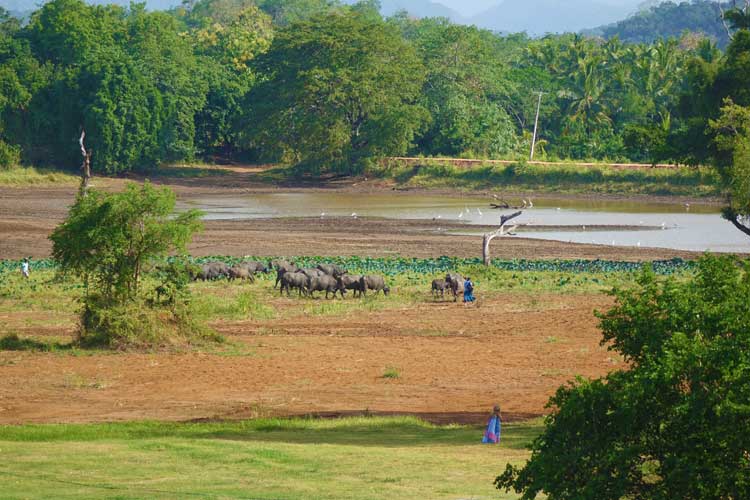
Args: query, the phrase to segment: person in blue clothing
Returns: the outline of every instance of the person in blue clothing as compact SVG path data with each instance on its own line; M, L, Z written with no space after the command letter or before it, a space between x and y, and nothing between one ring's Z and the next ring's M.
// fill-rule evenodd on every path
M481 443L491 444L495 444L499 443L501 435L501 424L502 422L499 405L495 405L493 408L493 412L490 417Z
M473 294L474 285L470 277L466 277L464 284L464 297L463 299L464 303L469 303L474 302L475 298Z
M21 266L21 271L24 278L28 279L30 274L29 270L30 264L29 259L25 257L22 261Z

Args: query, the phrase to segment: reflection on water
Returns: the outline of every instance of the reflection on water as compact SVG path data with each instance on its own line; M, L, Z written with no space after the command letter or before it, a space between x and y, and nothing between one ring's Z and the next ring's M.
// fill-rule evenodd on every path
M542 199L533 201L534 206L517 219L518 223L530 226L522 233L524 237L621 246L657 247L703 251L750 252L750 240L721 218L718 207L702 205L668 204L577 199L571 200ZM239 197L207 196L179 203L182 208L199 208L206 212L206 219L231 219L314 216L363 216L408 219L425 219L437 229L443 220L462 221L467 224L494 224L507 210L489 209L490 197L470 197L460 198L429 195L339 193L315 192L311 193L284 193L256 194ZM604 225L658 227L664 229L658 230L594 231L580 229L589 225ZM546 226L578 226L576 231L533 231L533 225ZM515 199L507 199L511 203L520 203Z

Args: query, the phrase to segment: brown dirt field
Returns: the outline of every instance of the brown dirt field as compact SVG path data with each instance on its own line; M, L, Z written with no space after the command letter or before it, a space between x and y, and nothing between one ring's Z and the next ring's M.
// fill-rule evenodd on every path
M599 376L623 364L619 358L602 347L593 309L607 307L611 299L600 295L509 295L482 297L477 307L464 308L461 304L425 302L409 309L350 314L340 317L284 314L280 320L228 322L213 325L235 343L236 347L212 352L100 353L71 354L0 351L0 424L43 422L80 422L146 419L181 420L311 414L328 415L363 413L416 414L437 422L481 422L493 403L500 402L509 421L545 414L545 403L558 386L576 375ZM444 255L467 257L480 255L479 238L438 233L424 221L387 221L376 219L297 219L212 221L189 248L194 255L337 255L433 257ZM0 258L48 257L52 248L47 236L64 217L75 196L75 187L0 188ZM493 256L507 258L571 258L640 260L695 256L688 252L598 246L509 238L493 244ZM278 190L335 189L366 192L391 188L374 183L332 180L324 186L271 187L254 182L248 169L237 167L211 178L155 179L156 183L169 184L183 200L206 193L231 195ZM22 335L70 338L76 319L63 313L26 313L0 313L0 320ZM119 189L123 179L95 179L93 184L105 189ZM297 306L294 299L275 299L272 305L289 310ZM381 377L386 367L396 367L401 375L396 380Z
M424 303L412 308L342 316L287 317L277 320L222 323L214 326L236 343L237 352L101 353L78 356L62 353L0 352L0 424L43 422L81 422L149 419L172 420L217 419L306 414L333 415L360 413L416 414L437 422L481 422L492 404L499 401L508 420L524 419L544 414L544 405L558 386L577 375L597 377L623 364L617 356L600 346L593 309L606 308L611 299L597 295L535 296L520 294L483 298L475 308L449 302ZM396 380L382 377L387 367L396 367L401 374ZM278 299L278 307L294 307L295 299ZM71 333L67 327L58 333Z
M426 221L399 221L365 218L313 218L302 218L210 221L188 250L195 255L312 255L345 256L355 255L377 257L398 255L410 257L435 257L446 255L461 257L477 257L481 252L479 237L439 233ZM50 256L51 244L47 237L64 218L76 192L74 187L24 189L14 188L0 188L0 259L17 259L27 256L41 258ZM643 249L545 241L514 237L493 243L493 257L503 258L550 259L557 258L576 259L645 260L666 259L674 257L695 258L698 253L663 249ZM183 200L207 193L233 195L240 193L264 192L283 189L257 185L247 180L247 174L234 174L205 179L169 180L169 184ZM105 189L115 189L122 185L123 179L104 179L101 183ZM441 222L443 230L467 230L465 226ZM331 188L344 190L359 189L348 186ZM305 188L283 188L288 191ZM409 196L404 192L393 196Z

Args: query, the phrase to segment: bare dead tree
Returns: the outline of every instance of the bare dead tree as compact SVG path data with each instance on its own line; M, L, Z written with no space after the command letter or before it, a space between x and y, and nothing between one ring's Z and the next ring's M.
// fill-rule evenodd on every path
M85 196L88 189L91 176L91 170L90 166L91 158L91 151L86 149L84 144L85 134L85 129L82 129L81 135L79 139L79 143L83 159L81 167L81 181L79 189L79 193L81 196Z
M743 0L744 7L737 5L737 0L732 0L732 6L728 10L724 10L721 0L717 0L716 5L721 21L729 39L733 41L734 37L732 30L727 22L727 14L730 14L730 22L736 25L732 26L736 29L741 28L750 28L746 20L744 25L737 26L735 23L737 22L737 15L746 19L749 14L750 16L750 0Z
M725 30L727 34L729 39L732 40L733 36L724 16L724 9L722 8L722 4L721 0L716 0L716 7L718 11L719 17Z
M727 220L733 224L735 228L739 230L746 235L750 237L750 216L741 214L731 207L731 201L729 206L725 208L722 212L723 218Z
M520 205L513 206L503 199L499 198L496 194L492 196L498 201L494 203L490 203L490 208L495 209L517 209L515 210L530 208L534 206L531 200L522 199L522 204Z
M483 249L482 253L484 266L488 266L490 263L490 256L489 247L490 243L495 237L502 236L509 234L519 226L515 225L508 227L505 226L509 221L519 216L524 212L518 211L511 214L501 216L500 222L500 226L494 231L483 235Z

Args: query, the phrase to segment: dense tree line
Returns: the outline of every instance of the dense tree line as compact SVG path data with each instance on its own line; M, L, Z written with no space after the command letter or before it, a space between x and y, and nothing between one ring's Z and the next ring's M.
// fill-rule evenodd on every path
M73 168L81 162L76 140L85 128L94 171L111 173L158 167L162 163L215 157L292 163L309 170L358 171L372 159L388 155L411 154L519 158L527 156L538 96L543 91L537 157L729 164L736 152L727 150L726 127L709 125L730 105L749 107L750 72L747 61L750 50L742 25L746 10L728 21L739 29L724 53L709 39L692 36L635 45L574 35L530 39L524 35L503 36L438 18L415 20L401 13L383 20L374 0L347 6L328 0L197 0L167 12L147 12L142 4L91 6L80 0L53 0L34 12L26 26L0 11L0 161Z

